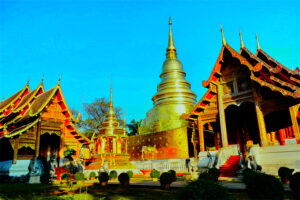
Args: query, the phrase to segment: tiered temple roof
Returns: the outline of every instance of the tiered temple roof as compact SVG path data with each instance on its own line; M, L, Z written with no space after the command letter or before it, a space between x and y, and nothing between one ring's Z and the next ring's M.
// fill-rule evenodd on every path
M52 101L56 100L61 108L62 112L64 116L64 123L67 128L74 137L78 140L83 143L90 141L85 135L78 131L75 125L76 121L67 105L61 89L60 82L58 82L56 86L47 91L44 90L43 81L41 81L37 88L32 91L30 91L28 82L24 88L12 96L5 100L0 103L0 139L4 137L9 138L19 135L23 134L29 129L36 125L39 121L43 120L42 117L42 113L47 111L48 106L52 103Z
M250 79L254 82L258 83L262 87L266 87L275 92L277 92L284 96L295 99L300 102L300 71L298 67L296 69L292 70L288 68L281 64L261 49L257 37L257 50L254 56L245 46L243 42L241 33L240 32L241 43L241 47L239 52L235 51L233 48L228 45L226 41L224 35L222 27L221 29L223 40L223 45L219 54L218 58L210 75L208 80L202 82L202 85L208 89L207 91L191 112L188 114L184 114L183 118L190 120L196 120L200 113L206 109L213 98L217 93L215 85L219 80L221 76L221 69L225 59L231 58L235 58L239 61L240 65L248 68L250 72Z

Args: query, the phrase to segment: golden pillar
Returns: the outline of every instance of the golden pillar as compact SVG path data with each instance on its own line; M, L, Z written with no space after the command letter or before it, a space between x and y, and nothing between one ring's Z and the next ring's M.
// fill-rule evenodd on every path
M295 137L298 144L300 144L300 134L299 125L297 121L297 115L298 109L300 105L300 104L296 104L298 105L292 106L289 108L292 124Z
M41 124L40 120L37 125L36 131L36 135L35 148L35 160L39 155L40 141Z
M204 136L203 127L203 123L200 117L198 117L198 124L197 122L198 126L199 138L200 152L201 152L205 151L205 147Z
M223 101L223 87L220 82L217 86L218 94L218 107L219 115L220 127L221 133L222 147L227 147L228 145L227 133L226 124L224 108Z
M15 139L14 151L13 160L12 164L16 164L18 152L19 140L20 138L19 137Z
M262 148L263 147L268 145L266 129L265 125L264 116L261 109L259 105L257 93L255 89L253 89L254 101L255 108L256 112L258 125L260 138Z

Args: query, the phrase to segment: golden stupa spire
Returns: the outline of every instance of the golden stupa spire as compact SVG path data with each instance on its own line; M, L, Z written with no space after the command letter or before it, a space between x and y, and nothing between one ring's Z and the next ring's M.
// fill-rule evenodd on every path
M222 41L223 45L226 45L227 44L225 38L222 26L222 24L220 24L222 36Z
M256 36L257 46L257 50L260 50L260 47L257 34L256 32Z
M239 30L240 39L241 43L241 48L244 48L245 47L243 42L241 30Z
M166 55L168 59L169 58L172 59L176 59L177 57L176 49L174 45L173 37L172 32L172 27L171 29L172 24L171 17L169 19L169 41Z
M123 135L126 136L127 135L126 132L126 118L125 120L126 116L125 107L124 109L124 120L123 131Z

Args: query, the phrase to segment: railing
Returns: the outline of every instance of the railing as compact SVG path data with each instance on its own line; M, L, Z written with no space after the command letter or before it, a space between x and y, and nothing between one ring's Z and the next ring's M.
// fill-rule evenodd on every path
M239 155L239 149L238 145L229 145L228 147L224 147L220 149L219 150L219 151L216 156L215 163L214 161L214 165L216 168L220 168L230 157L230 156L235 155Z

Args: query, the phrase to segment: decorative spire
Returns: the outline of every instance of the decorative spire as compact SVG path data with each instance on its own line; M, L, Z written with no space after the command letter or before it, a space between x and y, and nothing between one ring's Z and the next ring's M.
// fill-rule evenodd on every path
M257 34L256 32L256 36L257 46L257 50L260 50L260 47Z
M41 82L43 83L44 77L44 76L43 74Z
M30 79L30 77L28 77L27 85L29 85Z
M172 59L176 59L177 57L176 48L175 48L172 34L172 30L171 28L172 24L171 17L169 19L169 40L166 56L168 57L166 58Z
M239 28L239 32L241 44L241 48L244 48L245 47L243 42L241 30Z
M126 112L124 107L124 122L123 131L123 135L126 136L126 118L125 120L126 116Z
M220 24L222 36L222 41L223 45L226 45L227 44L225 38L223 31L222 24Z
M58 84L60 84L61 78L61 74L59 77Z
M111 76L111 80L110 93L110 107L114 108L113 107L113 101L112 94L113 90L112 89L112 78Z

